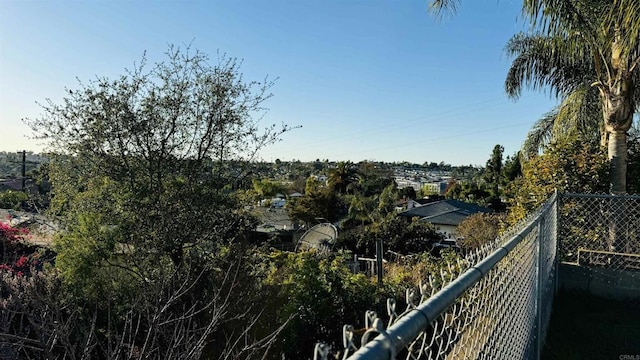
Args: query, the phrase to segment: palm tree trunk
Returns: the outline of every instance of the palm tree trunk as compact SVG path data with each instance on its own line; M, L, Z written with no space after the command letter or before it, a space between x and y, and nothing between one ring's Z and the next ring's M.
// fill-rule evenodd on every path
M627 154L627 136L624 130L609 131L608 142L608 158L610 163L611 179L611 186L610 190L611 194L617 195L626 193Z
M627 132L632 125L634 104L632 98L632 89L626 81L621 81L619 86L613 89L615 95L604 98L603 111L606 129L608 136L608 157L610 164L610 193L614 195L621 195L626 193L627 157ZM612 199L609 212L610 216L608 245L610 251L618 251L627 242L621 224L625 224L628 215L625 203L616 199Z

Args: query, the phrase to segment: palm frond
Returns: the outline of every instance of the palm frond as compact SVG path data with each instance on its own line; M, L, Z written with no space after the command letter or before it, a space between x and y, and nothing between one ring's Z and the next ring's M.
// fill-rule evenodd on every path
M535 28L548 35L564 35L576 32L593 33L593 30L600 28L605 15L612 4L610 0L523 0L523 15L529 19Z
M594 81L594 77L584 77L596 73L592 57L588 56L583 46L577 46L575 39L564 37L550 37L538 34L531 35L520 33L510 39L505 48L507 55L515 57L505 80L505 89L508 95L515 98L519 97L523 87L528 87L534 90L550 87L556 97L570 93L578 87Z
M541 117L534 125L527 135L521 150L522 157L526 160L540 153L543 148L548 144L551 139L556 118L559 111L559 107L556 107Z
M442 18L443 16L448 14L451 15L456 13L460 4L460 0L430 0L428 7L428 12L432 14L437 18Z
M527 159L543 151L546 146L552 142L565 138L577 138L584 142L588 142L597 144L602 133L602 122L600 102L596 88L584 86L568 94L560 104L537 121L527 136L521 150L524 158Z
M640 39L640 1L636 0L613 0L613 5L610 10L609 15L607 19L610 27L616 27L620 29L621 33L621 39L623 43L623 48L629 50L629 57L633 63L636 59L640 58L640 51L639 47Z
M584 86L567 95L567 96L559 106L557 116L554 123L553 136L556 140L563 137L577 136L581 141L597 144L600 140L603 131L602 124L601 104L597 89L589 86Z

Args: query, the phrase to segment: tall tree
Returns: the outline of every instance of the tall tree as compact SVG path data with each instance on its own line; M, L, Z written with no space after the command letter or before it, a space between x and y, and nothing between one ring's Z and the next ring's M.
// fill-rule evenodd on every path
M561 99L573 101L576 107L585 108L594 103L593 96L597 91L597 100L602 118L601 144L606 147L611 170L611 180L610 191L615 194L626 193L627 157L627 132L631 127L634 113L640 100L640 92L636 90L640 83L640 50L639 46L640 16L637 2L602 0L558 1L526 0L523 4L525 10L537 27L538 31L531 34L519 34L512 38L507 46L507 53L516 56L507 77L505 88L510 96L518 97L523 87L528 86L534 89L549 86Z
M494 146L491 157L487 162L484 175L485 179L491 188L493 198L494 197L499 197L500 195L499 190L502 179L503 163L503 156L504 148L500 144Z
M338 162L335 168L330 171L328 179L328 185L338 193L341 194L345 194L350 186L348 185L355 183L357 180L357 168L350 160L345 162Z
M70 91L61 103L48 102L43 107L43 116L27 122L55 155L48 166L53 196L51 209L64 218L64 230L56 240L58 255L55 266L70 294L85 308L95 312L92 328L100 336L123 336L118 343L140 353L128 357L169 358L172 352L180 358L198 358L207 344L213 343L211 357L223 358L226 351L239 349L249 334L238 330L256 321L248 308L251 296L259 286L245 266L251 256L248 235L255 226L254 220L239 210L228 190L235 177L228 165L233 160L248 160L260 148L276 140L287 127L262 129L257 119L264 113L263 104L270 96L271 81L244 82L237 60L221 56L213 64L206 54L170 47L166 59L149 67L144 60L132 70L115 79L99 78ZM78 358L109 358L106 346L94 345ZM82 319L91 319L92 314L83 314ZM74 344L92 344L75 340ZM184 356L183 348L193 356Z
M28 121L36 135L47 143L55 155L50 166L50 175L55 194L51 207L72 222L77 221L79 213L99 213L109 224L117 224L124 237L118 240L148 253L167 254L177 267L182 262L186 244L196 244L211 238L212 230L221 224L225 229L236 222L226 218L230 202L222 187L231 182L233 174L223 172L223 163L229 160L250 159L258 149L278 139L279 134L288 128L270 127L263 133L254 117L263 113L263 102L270 98L271 80L245 82L239 72L239 62L221 55L216 65L210 65L206 54L170 47L166 54L167 60L156 64L149 69L144 58L138 66L116 79L99 78L72 90L61 105L50 102L44 106L44 116Z
M519 34L512 38L507 46L507 53L516 56L506 80L506 93L517 98L524 86L534 89L550 87L561 100L573 102L574 109L587 108L595 92L597 99L595 103L601 114L601 143L606 147L611 170L610 192L616 194L626 192L627 154L627 132L631 126L640 98L638 87L640 83L640 4L634 0L523 0L523 12L535 27L531 34ZM429 3L430 10L438 14L448 11L455 12L460 0L434 0ZM558 116L549 116L552 120Z

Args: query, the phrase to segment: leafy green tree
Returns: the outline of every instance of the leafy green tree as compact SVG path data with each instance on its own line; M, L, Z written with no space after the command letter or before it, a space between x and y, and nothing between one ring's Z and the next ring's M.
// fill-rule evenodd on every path
M486 205L491 197L491 193L486 188L483 182L472 180L465 181L457 181L454 183L449 185L445 197L464 201L476 203L480 205Z
M495 145L490 158L487 162L485 168L484 177L486 181L490 186L493 197L500 197L500 186L502 182L503 160L503 154L504 148L500 145Z
M469 216L460 223L457 228L457 234L461 239L458 243L463 249L465 251L471 251L481 247L486 244L496 239L500 233L501 229L505 226L505 216L502 214L494 214L478 213Z
M391 172L372 162L364 161L359 164L357 174L357 181L354 187L355 187L356 191L365 196L369 196L378 195L382 193L386 187L394 183L392 174Z
M522 167L520 159L521 156L519 151L512 156L507 156L503 168L503 177L507 183L514 180L520 176L522 176Z
M139 251L169 255L175 266L180 266L186 245L211 240L211 229L225 225L218 222L221 213L234 206L222 187L231 182L221 170L220 162L251 157L256 149L277 140L279 134L287 128L276 130L274 126L261 133L251 116L262 111L262 104L269 96L270 81L245 83L239 73L239 66L235 59L221 57L217 65L209 65L207 56L199 51L194 53L170 47L167 53L168 59L147 70L144 58L138 67L115 80L100 78L71 92L61 105L50 103L44 106L44 116L29 122L35 133L57 151L51 163L51 181L55 191L55 211L69 215L66 220L73 222L84 211L100 211L127 235L119 241L135 246ZM87 185L101 177L112 185L89 194Z
M254 190L260 195L264 197L271 197L276 195L276 194L285 192L285 187L281 183L267 179L263 179L259 180L257 179L253 179L252 182Z
M506 194L511 204L510 213L510 223L522 218L529 212L541 205L556 189L560 192L585 193L602 193L607 191L608 164L605 154L598 151L598 145L578 142L571 139L565 139L564 141L552 144L547 148L543 154L535 157L523 164L523 176L510 183L506 190Z
M405 197L409 199L415 199L417 198L417 194L414 188L410 186L400 189L399 190L399 194L401 197Z
M0 208L5 209L12 209L19 210L23 202L27 201L29 197L24 192L20 191L9 190L7 191L0 192Z
M422 253L430 250L434 242L442 239L442 235L436 232L435 228L428 223L416 220L412 221L399 217L394 213L390 213L384 217L366 225L352 228L343 229L339 236L339 245L355 253L371 256L375 255L375 248L377 240L382 240L384 251L388 250L405 255L411 254Z
M28 121L37 136L48 144L53 153L49 168L53 196L50 211L62 219L65 229L55 243L60 257L56 265L72 298L83 299L100 314L112 314L113 320L99 316L96 325L107 334L112 325L119 329L133 321L142 324L137 330L148 335L130 333L134 345L167 355L174 349L200 355L205 344L214 343L216 358L239 344L229 340L238 329L222 326L228 322L246 321L242 326L250 325L255 314L247 311L255 281L242 267L248 256L248 235L257 221L241 212L230 191L238 174L234 166L252 158L257 150L277 140L287 126L261 128L254 116L264 112L263 104L270 96L271 80L244 82L236 59L221 55L213 66L206 54L170 47L165 61L148 68L144 58L138 66L115 79L99 78L70 91L60 105L49 101L43 107L43 116ZM184 325L203 331L191 336L179 326L169 333L159 324L170 324L177 319ZM109 310L114 307L121 309L133 308L131 313ZM229 296L237 296L239 300L230 303ZM186 335L165 339L173 333Z
M490 159L487 161L484 173L484 178L491 190L491 195L487 202L488 206L494 210L500 212L506 210L506 208L501 199L501 188L505 182L503 170L503 154L504 148L500 145L496 145L493 150Z
M329 188L325 187L307 194L303 197L295 199L291 199L287 204L286 208L290 218L294 220L301 221L308 224L316 224L316 218L324 218L332 222L338 220L343 211L344 205L342 199L334 192Z
M399 196L398 190L395 182L382 189L383 190L379 197L378 210L382 216L386 216L386 215L395 212L395 205L398 200Z
M265 282L272 292L265 298L266 302L265 306L270 314L276 315L273 322L282 323L291 319L282 336L276 345L285 358L297 359L308 358L316 342L322 341L337 347L341 346L342 324L360 324L365 311L378 304L385 298L384 294L377 295L379 291L373 280L362 274L353 274L346 265L347 257L343 255L324 257L313 252L291 253L278 252L271 255L270 272Z
M307 178L305 186L305 194L309 195L319 191L322 185L318 178L315 176L311 176Z
M368 224L374 222L379 216L376 206L378 202L375 197L371 197L359 196L354 195L350 197L349 203L348 214L349 218L354 220L358 222L362 225Z

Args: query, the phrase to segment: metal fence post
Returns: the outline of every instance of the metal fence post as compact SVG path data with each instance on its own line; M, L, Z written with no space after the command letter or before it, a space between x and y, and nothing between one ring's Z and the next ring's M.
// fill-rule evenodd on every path
M378 239L376 242L376 269L378 285L381 286L383 282L383 243L382 239Z
M554 281L554 297L558 293L560 284L559 277L560 260L561 244L561 238L560 233L563 227L562 222L562 202L564 194L558 192L557 188L555 191L556 195L555 207L556 209L556 228L554 234L554 242L556 246L555 252L554 263L555 268Z
M542 351L542 314L543 292L543 248L544 232L546 221L546 214L542 214L539 222L538 229L537 263L536 267L537 275L537 280L536 289L537 293L536 308L536 325L537 331L536 340L536 359L540 359Z

